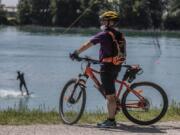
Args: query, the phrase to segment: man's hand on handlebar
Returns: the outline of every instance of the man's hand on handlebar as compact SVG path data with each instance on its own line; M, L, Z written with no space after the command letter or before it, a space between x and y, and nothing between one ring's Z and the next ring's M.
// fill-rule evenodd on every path
M80 61L81 59L80 60L79 55L76 49L73 53L70 53L69 57L73 60L75 60Z

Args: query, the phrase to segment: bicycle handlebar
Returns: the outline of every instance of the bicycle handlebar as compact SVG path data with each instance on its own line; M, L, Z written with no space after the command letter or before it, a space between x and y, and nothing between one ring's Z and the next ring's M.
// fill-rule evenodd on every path
M87 56L83 57L79 57L75 59L78 61L84 61L94 64L100 64L102 63L98 60L93 59Z
M87 56L83 57L79 57L75 59L78 61L85 61L89 63L96 64L104 64L98 60L93 59ZM131 68L135 69L139 69L138 70L143 72L142 68L137 64L138 65L130 65L124 64L120 66L128 69L133 69ZM141 73L140 72L140 74L141 74Z

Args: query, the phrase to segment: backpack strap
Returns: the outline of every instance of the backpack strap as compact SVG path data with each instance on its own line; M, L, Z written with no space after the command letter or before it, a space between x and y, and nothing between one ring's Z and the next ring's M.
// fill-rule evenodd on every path
M118 52L117 56L122 56L121 49L120 51L120 46L118 42L115 37L114 33L110 31L108 31L108 33L111 37L113 40L113 41L116 45L117 50Z
M108 34L112 37L113 41L117 41L116 40L114 33L110 31L108 31Z

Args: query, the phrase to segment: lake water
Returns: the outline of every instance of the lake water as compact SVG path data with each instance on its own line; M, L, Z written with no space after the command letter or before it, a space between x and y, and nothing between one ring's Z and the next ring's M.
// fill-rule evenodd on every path
M27 105L30 108L44 108L47 110L58 109L59 95L65 83L71 78L77 76L80 71L80 63L71 61L68 56L70 52L78 48L83 43L88 40L91 36L87 36L78 34L69 34L53 33L49 34L48 32L43 33L39 32L22 31L15 27L0 27L0 108L5 109L9 107L17 108L22 107ZM127 64L140 64L144 70L144 74L137 77L137 81L144 80L156 82L164 88L168 95L170 101L174 100L180 103L180 37L169 37L163 36L159 37L159 41L161 53L158 48L154 44L155 40L154 37L146 36L140 36L126 36L127 44ZM87 101L86 110L94 110L98 108L106 108L105 101L93 86L92 81L88 81L87 86ZM29 98L20 96L20 93L18 87L19 83L16 79L17 75L16 70L24 71L25 77L29 91L34 92ZM97 59L99 46L97 45L82 54L92 56ZM100 69L97 65L93 68ZM123 70L119 77L121 78Z

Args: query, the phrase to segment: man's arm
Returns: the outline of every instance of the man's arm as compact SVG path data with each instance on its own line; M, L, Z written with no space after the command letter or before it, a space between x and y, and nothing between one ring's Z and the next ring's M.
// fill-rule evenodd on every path
M78 54L82 53L83 52L89 48L93 46L93 44L89 41L85 43L80 47L80 48L76 50Z

